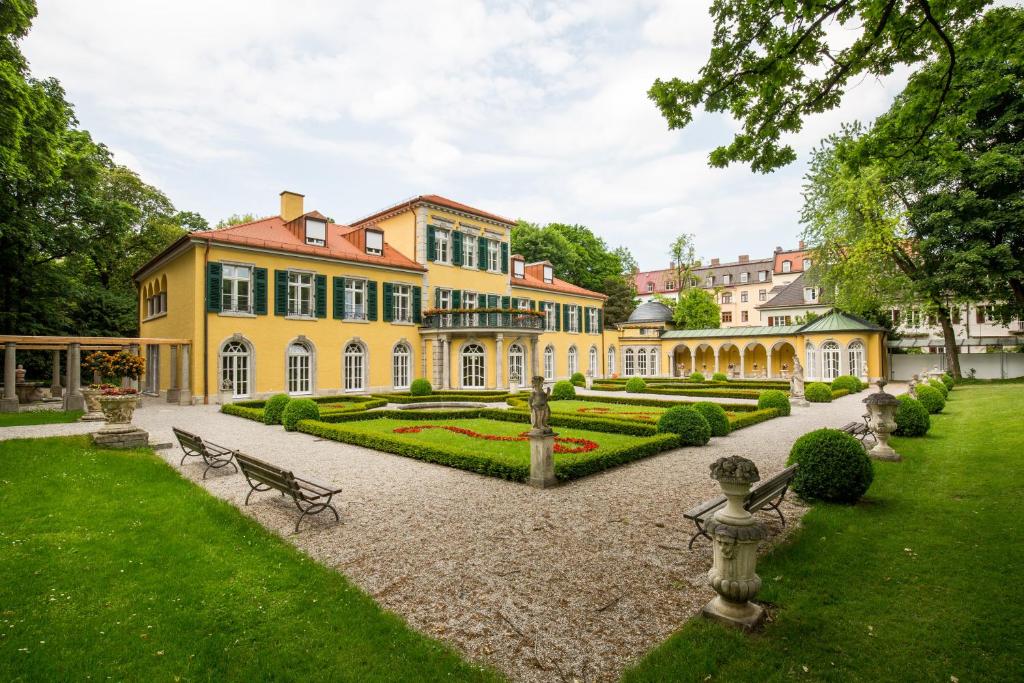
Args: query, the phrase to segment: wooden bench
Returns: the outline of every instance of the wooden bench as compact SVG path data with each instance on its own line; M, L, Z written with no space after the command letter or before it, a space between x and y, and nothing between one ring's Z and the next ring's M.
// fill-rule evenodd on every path
M866 414L862 416L864 422L851 422L839 428L839 430L857 437L866 448L866 439L870 436L873 441L877 442L877 438L870 426L870 414Z
M779 517L784 527L786 522L779 506L782 502L792 479L795 474L797 466L792 465L750 491L744 501L743 508L752 513L765 509L774 510ZM716 511L725 506L727 501L725 495L706 501L686 512L684 518L692 521L696 527L696 531L689 540L688 548L692 549L692 545L698 537L703 536L711 540L710 535L706 531L706 526Z
M183 465L187 457L200 457L207 464L202 477L205 481L208 472L212 469L217 469L231 465L237 473L239 468L232 462L235 452L231 450L204 440L199 436L176 427L171 427L184 453L179 465Z
M333 496L341 492L342 488L332 488L307 480L296 477L292 472L240 452L236 452L235 457L251 489L244 500L247 506L253 492L274 490L291 497L301 514L295 525L295 533L299 531L300 523L305 516L319 513L328 510L334 513L336 521L340 521L338 513L331 502Z

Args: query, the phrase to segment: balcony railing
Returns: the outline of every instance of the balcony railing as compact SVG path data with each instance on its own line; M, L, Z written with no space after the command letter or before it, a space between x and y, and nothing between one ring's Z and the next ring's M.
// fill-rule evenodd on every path
M483 309L478 312L453 312L433 311L426 313L423 317L422 327L429 329L509 329L542 331L544 327L544 317L530 312Z

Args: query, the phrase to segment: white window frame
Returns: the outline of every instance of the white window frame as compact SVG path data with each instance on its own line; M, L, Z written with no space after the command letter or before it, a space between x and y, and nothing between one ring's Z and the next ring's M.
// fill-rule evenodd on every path
M288 270L288 307L287 312L289 316L296 317L311 318L315 316L316 307L315 294L315 274L308 271L302 271ZM308 291L308 312L302 312L302 291ZM304 281L307 277L309 282Z
M513 276L518 279L523 279L525 276L525 262L519 259L515 259L513 262Z
M486 387L486 351L482 345L474 342L463 347L460 353L460 369L461 387L468 389L480 389Z
M310 346L303 342L291 342L287 350L286 375L286 382L287 392L291 395L307 395L312 394L312 380L313 352Z
M221 286L221 311L232 313L251 313L253 306L253 268L249 265L223 263L222 267ZM244 296L246 302L244 306L239 305L240 296L238 290L238 285L243 282L246 284L247 292Z
M442 228L434 227L434 242L435 249L434 260L439 263L446 264L451 264L451 230Z
M743 284L747 284L749 280L749 273L747 272L742 272L740 275L740 283Z
M392 285L392 322L412 322L412 305L411 286L406 284L396 284Z
M496 240L488 240L487 244L488 254L488 270L491 272L500 272L501 268L500 249L500 242Z
M724 275L723 276L723 285L730 285L732 281L732 275L730 274L726 274Z
M647 289L648 293L650 293L654 291L655 287L655 283L653 282L648 282L647 285Z
M865 357L865 348L863 343L858 340L854 340L847 346L848 358L849 374L856 377L860 377L866 375Z
M616 350L614 346L610 346L607 351L607 367L606 369L608 373L616 373Z
M322 246L326 245L327 227L327 222L319 219L311 218L305 218L305 242L307 245ZM310 226L314 225L320 228L322 233L323 237L310 237Z
M344 391L349 392L359 392L365 390L367 360L365 347L357 342L350 342L344 347L343 356Z
M595 376L599 375L599 356L596 346L591 346L588 355L588 362L591 375Z
M569 332L575 333L579 333L579 307L575 305L569 305Z
M550 302L545 302L541 305L544 307L545 317L545 331L552 331L556 330L557 321L556 318L556 308L554 303Z
M384 243L383 232L378 230L367 230L365 234L365 249L367 254L374 255L382 255L383 253ZM379 238L379 247L375 246L371 246L371 235L376 242Z
M817 302L818 298L817 293L818 295L817 288L813 287L804 287L804 301L808 303L812 303Z
M740 302L743 303L747 303L749 300L749 293L746 291L744 291L740 293Z
M571 377L574 373L578 372L578 351L575 346L571 346L568 351L568 373Z
M767 297L767 290L759 290L758 294L758 298L759 302L761 302L766 301Z
M767 280L768 271L764 270L760 270L762 271L758 271L758 281L761 282L766 282Z
M651 376L658 376L659 358L659 354L658 349L652 348L648 350L649 370Z
M636 375L635 352L630 348L626 348L623 354L624 363L623 370L623 375L626 377L631 377Z
M526 381L525 358L525 351L522 345L518 343L514 343L509 346L508 355L508 374L510 387L523 387ZM514 379L518 373L518 382Z
M345 278L344 306L344 320L366 320L367 308L367 280L358 278ZM361 303L355 304L358 299Z
M393 388L396 390L408 389L411 383L411 376L412 354L411 349L407 343L399 343L394 348L392 356L392 370Z
M821 348L822 362L822 376L825 381L832 381L841 374L841 347L836 341L828 341L823 343Z
M554 349L550 344L544 349L543 360L544 377L546 381L553 381L555 377L554 360Z
M553 273L553 267L549 265L544 265L542 271L544 283L552 283L554 278Z
M592 334L600 334L599 326L599 322L598 309L594 308L590 308L588 311L589 325Z
M480 307L479 301L480 297L476 292L463 291L462 295L461 308L468 309L475 309ZM474 313L472 314L464 314L463 316L466 326L477 326L479 322L479 314Z
M220 354L221 360L221 383L226 377L232 380L232 398L246 398L251 396L250 387L253 362L253 355L251 349L246 343L236 340L231 340L222 345Z
M470 268L477 268L478 256L478 236L463 233L463 266Z
M645 350L640 349L636 351L636 370L637 376L646 376L648 372L648 356Z
M792 272L792 262L789 260L783 260L781 269L783 273L788 273Z

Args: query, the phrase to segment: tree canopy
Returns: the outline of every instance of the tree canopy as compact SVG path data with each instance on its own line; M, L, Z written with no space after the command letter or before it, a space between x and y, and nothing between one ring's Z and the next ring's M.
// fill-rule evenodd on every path
M689 287L680 291L675 299L656 294L655 299L672 309L674 325L680 329L708 329L719 328L721 318L720 307L716 302L714 293L698 287Z

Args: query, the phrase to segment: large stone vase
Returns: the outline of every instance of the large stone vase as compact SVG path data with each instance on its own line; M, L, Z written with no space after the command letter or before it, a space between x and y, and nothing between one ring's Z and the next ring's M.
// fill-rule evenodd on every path
M84 399L86 412L80 419L80 421L105 421L107 420L99 401L102 394L101 390L88 387L84 387L80 390Z
M134 411L138 403L138 397L135 395L107 395L98 397L100 407L108 425L126 425L131 424Z
M107 422L100 430L92 435L93 441L96 445L111 448L135 448L147 446L149 442L149 437L147 432L131 424L134 411L138 404L139 399L137 395L108 395L98 398Z

